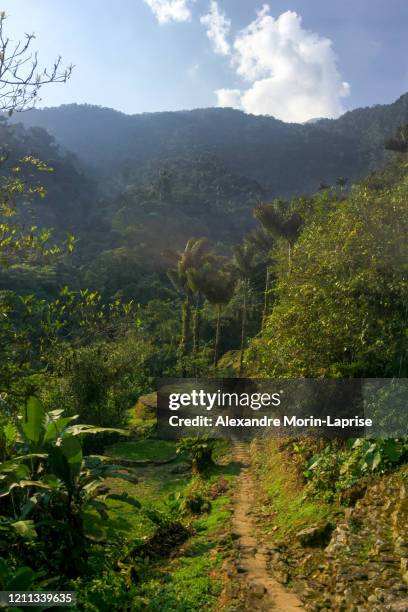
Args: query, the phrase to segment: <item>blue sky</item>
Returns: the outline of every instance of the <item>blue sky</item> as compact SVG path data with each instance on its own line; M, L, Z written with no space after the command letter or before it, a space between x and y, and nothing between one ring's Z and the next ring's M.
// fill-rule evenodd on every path
M270 5L248 0L119 0L115 3L104 0L3 0L1 8L9 15L6 24L8 36L17 41L26 32L35 32L37 38L34 42L42 64L50 64L57 54L76 66L69 84L43 88L41 107L73 102L95 104L111 107L129 113L185 109L220 105L233 106L257 114L271 114L288 121L301 121L318 116L336 116L351 108L392 101L408 90L408 0L271 0Z

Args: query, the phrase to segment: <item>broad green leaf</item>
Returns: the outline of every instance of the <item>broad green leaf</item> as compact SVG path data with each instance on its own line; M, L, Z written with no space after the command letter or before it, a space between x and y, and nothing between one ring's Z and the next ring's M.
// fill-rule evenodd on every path
M7 585L7 590L16 591L22 591L29 590L33 583L37 575L31 568L27 567L22 567L17 570Z
M45 420L45 411L40 401L36 398L32 396L29 399L26 406L23 410L22 429L25 435L29 441L36 443L40 441L42 433L44 420Z
M52 420L56 420L61 417L64 411L63 409L55 409L57 410L49 411L48 414L49 416Z
M30 454L12 457L14 458L0 464L0 473L14 468L17 464L22 463L25 461L30 460L34 458L39 458L43 459L47 458L47 454L41 453L30 453Z
M387 439L384 444L384 452L388 460L392 463L397 463L400 459L403 453L403 449L400 443L393 439Z
M70 467L66 457L63 452L60 446L54 446L50 452L49 457L49 468L55 475L58 478L63 482L68 489L71 489L72 486L71 473Z
M68 463L70 469L71 477L71 483L79 475L83 458L82 449L80 442L76 438L72 436L67 436L62 439L61 450L65 457Z
M29 540L33 540L38 537L33 520L22 520L12 523L13 529L21 536L25 539Z
M50 488L48 485L41 481L24 480L20 480L20 481L12 483L7 489L0 491L0 498L9 495L12 490L16 488L23 488L21 489L30 488L38 488L50 490Z
M372 471L373 471L380 465L382 458L381 453L378 451L377 451L374 456L371 467Z
M130 496L126 493L119 494L111 493L104 496L104 499L110 499L126 503L133 506L134 507L139 509L141 508L141 504L140 503L137 499Z
M108 515L107 508L103 501L95 499L91 499L88 505L88 506L92 507L96 510L103 520L107 520L108 519Z
M129 436L129 431L121 429L113 428L97 427L97 426L82 424L77 424L67 428L66 433L75 436L83 434L88 434L107 433L109 432L114 433L118 433L122 435Z
M44 443L52 442L57 439L71 421L77 417L62 417L50 422L46 427L44 438Z

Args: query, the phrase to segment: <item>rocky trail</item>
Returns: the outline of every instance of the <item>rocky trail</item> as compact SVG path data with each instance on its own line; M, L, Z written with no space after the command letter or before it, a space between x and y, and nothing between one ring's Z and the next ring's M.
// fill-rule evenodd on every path
M237 479L236 492L234 498L234 507L232 521L232 530L236 539L236 557L234 561L234 566L229 569L228 573L231 583L229 590L228 599L234 601L233 610L248 610L267 611L272 610L290 612L304 609L299 599L280 585L277 581L273 579L267 567L269 554L257 537L252 512L257 493L254 479L252 474L248 446L243 443L237 443L234 447L233 455L236 462L241 464L242 468Z
M228 579L225 594L228 612L282 610L280 611L304 610L328 612L408 612L408 493L408 473L406 468L372 479L363 489L354 503L332 516L296 533L288 540L265 541L259 531L259 514L257 506L262 495L248 445L237 442L233 448L234 461L240 465L233 501L231 528L234 543L233 556L227 568ZM287 590L284 585L292 584L296 592Z

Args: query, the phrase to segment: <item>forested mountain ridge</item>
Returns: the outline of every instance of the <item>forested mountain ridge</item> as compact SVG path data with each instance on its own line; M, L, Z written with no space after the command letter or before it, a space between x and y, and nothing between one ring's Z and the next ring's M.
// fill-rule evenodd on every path
M308 124L288 124L269 116L248 115L240 111L226 108L212 108L187 111L152 113L128 115L107 108L75 104L26 112L12 119L28 126L38 126L47 129L64 148L76 154L88 167L92 168L102 187L121 189L126 183L126 175L154 160L205 154L215 155L233 172L257 181L267 192L268 197L284 197L306 192L314 192L321 182L333 184L340 175L357 181L384 160L383 143L399 126L408 122L408 93L392 104L352 110L335 120L322 119Z
M92 178L88 175L75 155L60 148L53 137L43 129L34 127L26 130L21 124L13 125L4 119L0 117L0 152L3 159L0 168L0 177L6 177L12 168L20 165L23 170L24 166L20 161L29 155L49 166L46 170L35 172L31 166L24 174L25 181L33 185L40 184L46 189L47 197L42 200L40 204L32 207L32 218L25 209L24 223L27 227L31 223L52 226L58 231L77 231L79 224L86 231L88 221L96 204L97 198L96 185Z
M75 236L76 244L71 264L76 271L68 270L67 275L81 286L90 282L112 296L119 290L128 297L146 300L151 296L150 285L167 274L168 262L160 255L166 248L181 248L191 236L206 236L215 243L220 242L226 249L253 227L252 208L265 197L265 192L257 182L230 171L222 160L206 152L151 160L139 166L121 168L115 188L108 193L100 188L89 167L74 154L63 149L47 131L38 127L25 128L21 123L11 125L4 117L0 122L0 149L3 161L0 167L0 179L4 181L13 168L20 167L26 184L44 187L45 198L33 193L31 205L25 208L20 223L27 229L34 226L52 229L55 240L64 239L69 233ZM26 290L39 290L44 282L26 266L1 270L0 277L4 286L14 288L24 286ZM27 156L37 161L42 170L22 162ZM44 280L49 291L50 278ZM58 279L60 285L63 281L64 275Z
M104 288L111 297L121 290L128 298L149 299L149 287L165 275L168 264L161 254L166 248L182 248L191 236L205 236L227 249L254 227L253 208L258 202L295 193L316 192L321 183L334 184L339 177L347 177L350 181L364 176L385 160L384 141L408 120L408 94L392 105L353 110L336 120L321 119L310 125L286 124L271 117L256 117L231 109L206 109L184 112L154 113L130 116L108 109L84 105L69 105L53 109L35 110L13 115L11 123L3 119L0 128L1 149L10 156L8 165L27 154L39 159L55 169L36 178L47 190L47 198L33 206L32 218L25 217L24 223L54 228L59 237L71 233L78 239L73 263L81 272L77 282Z

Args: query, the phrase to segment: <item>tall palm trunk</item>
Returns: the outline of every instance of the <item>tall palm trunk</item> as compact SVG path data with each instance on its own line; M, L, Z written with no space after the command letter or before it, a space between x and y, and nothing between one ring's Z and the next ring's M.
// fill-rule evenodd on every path
M216 368L218 364L219 354L220 330L221 326L221 319L222 305L218 303L217 308L216 333L215 337L214 354L214 365Z
M240 357L239 376L242 376L243 372L244 362L243 364L244 356L244 352L246 344L247 326L247 306L248 280L244 280L244 291L242 313L241 340L240 353Z
M185 358L188 353L188 348L190 339L191 317L191 296L190 292L188 292L182 306L182 326L180 343L179 350L179 355L182 366L182 374L185 375Z
M270 270L268 265L267 264L266 271L266 276L264 294L264 305L262 319L261 329L263 330L265 326L266 322L266 320L269 310L269 294L268 296L270 277Z
M290 276L292 267L292 244L290 240L288 240L288 276Z
M199 292L197 296L194 312L193 329L193 357L196 358L200 348L200 341L201 319L201 296Z

